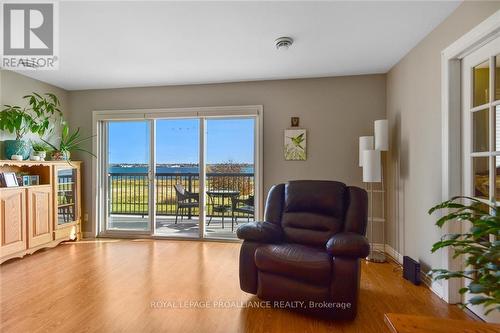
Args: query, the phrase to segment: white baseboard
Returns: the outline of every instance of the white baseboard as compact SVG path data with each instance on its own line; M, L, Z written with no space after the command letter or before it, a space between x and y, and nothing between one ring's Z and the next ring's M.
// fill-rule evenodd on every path
M394 248L389 245L385 244L384 251L384 252L390 256L395 260L396 260L401 266L403 262L403 255L397 252Z
M433 281L430 276L425 273L421 271L421 280L423 283L425 285L440 298L444 299L444 293L443 286L440 281ZM383 251L401 266L403 262L403 255L399 253L393 248L390 245L378 243L373 244L373 248L378 251Z
M431 282L430 289L439 297L449 303L445 298L443 286L440 281L432 281L431 279ZM427 278L430 280L430 277ZM454 304L453 302L452 304Z

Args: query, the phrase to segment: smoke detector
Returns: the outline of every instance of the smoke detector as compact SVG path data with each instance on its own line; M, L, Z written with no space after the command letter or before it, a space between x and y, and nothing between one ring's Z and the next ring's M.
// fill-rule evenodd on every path
M293 39L289 37L281 37L277 39L276 38L275 43L276 49L281 50L288 50L288 49L293 43Z

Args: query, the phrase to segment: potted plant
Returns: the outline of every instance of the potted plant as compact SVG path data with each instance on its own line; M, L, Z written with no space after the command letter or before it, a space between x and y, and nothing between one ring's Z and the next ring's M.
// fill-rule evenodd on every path
M63 125L61 133L61 139L58 147L51 143L43 139L41 139L53 149L51 156L51 160L70 160L72 150L73 151L82 151L91 155L95 157L93 153L81 147L82 143L89 140L95 136L90 136L83 138L81 138L80 128L76 128L78 129L72 133L70 132L69 127L66 122L63 122Z
M463 305L483 305L485 314L495 310L500 311L500 217L496 215L497 209L496 205L491 205L477 199L468 197L455 197L430 209L429 214L437 210L447 209L448 213L437 220L436 225L440 228L451 221L457 221L461 223L468 223L466 227L467 231L443 236L441 240L433 245L432 253L440 249L450 247L454 250L454 258L464 255L465 268L458 271L449 271L445 269L435 269L430 272L433 279L437 280L457 278L462 278L467 281L466 286L460 289L461 294L469 293L472 297Z
M28 141L23 140L26 134L30 133L34 133L42 136L51 130L51 118L55 115L61 115L62 113L59 108L60 104L59 100L54 94L46 93L44 97L37 93L33 93L22 97L26 102L26 106L23 107L15 105L4 105L4 109L0 113L0 129L16 135L14 140L7 140L4 142L5 148L5 154L8 159L13 155L21 155L23 159L29 158L30 152L30 145Z
M46 157L48 152L52 150L50 146L44 142L40 142L32 141L31 144L32 149L33 153L32 152L33 156L38 156L42 162L43 161L44 161Z

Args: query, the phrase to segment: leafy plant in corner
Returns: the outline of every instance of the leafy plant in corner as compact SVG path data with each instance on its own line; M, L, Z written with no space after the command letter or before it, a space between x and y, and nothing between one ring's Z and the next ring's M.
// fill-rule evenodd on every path
M466 286L460 289L461 294L469 293L472 297L464 304L483 305L486 315L494 310L500 311L500 217L496 215L497 209L496 205L490 205L474 198L458 196L433 207L429 211L429 215L438 210L446 209L449 213L438 219L436 225L441 228L447 223L454 221L470 224L469 232L449 234L442 237L440 241L434 244L432 248L433 253L444 248L452 248L454 252L454 258L464 255L465 269L457 271L451 271L444 269L437 269L431 270L430 275L436 280L446 280L454 278L462 278L467 281Z
M26 102L26 106L23 107L15 105L4 105L5 108L0 112L0 130L7 131L16 135L16 140L22 140L27 133L34 133L43 136L51 129L51 118L55 115L63 115L59 108L60 104L58 98L54 94L48 93L43 96L37 93L33 93L22 97Z
M61 132L61 139L58 147L51 143L43 139L41 139L53 149L53 160L54 156L58 156L57 159L69 160L71 152L76 151L81 151L89 154L92 156L96 157L93 153L81 147L82 143L89 140L95 136L90 136L83 138L81 137L80 128L78 128L72 133L70 132L69 127L66 122L63 122L63 126Z

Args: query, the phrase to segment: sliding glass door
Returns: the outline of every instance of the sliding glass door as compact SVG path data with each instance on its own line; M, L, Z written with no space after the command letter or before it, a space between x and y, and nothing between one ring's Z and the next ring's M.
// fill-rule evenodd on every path
M114 231L134 231L146 233L150 233L151 229L150 218L150 188L151 184L150 173L150 163L151 157L150 150L150 121L111 121L106 123L107 141L105 173L106 171L106 229Z
M212 238L220 238L227 239L236 238L235 229L239 223L244 223L254 219L255 213L255 179L254 175L255 165L255 118L219 118L206 120L206 210L206 221L205 236Z
M121 119L113 114L113 119L101 121L98 125L100 150L98 154L100 177L97 188L103 190L97 192L101 224L100 233L109 236L115 234L128 235L141 234L161 237L192 238L236 239L236 226L254 220L259 213L259 174L257 146L258 140L258 115L238 115L192 112L187 117L145 114L142 119ZM134 118L128 113L125 118Z
M186 237L195 238L199 237L199 195L200 191L199 182L199 143L200 119L162 119L156 121L155 150L156 154L155 179L156 212L155 225L155 234L164 236L177 237Z

